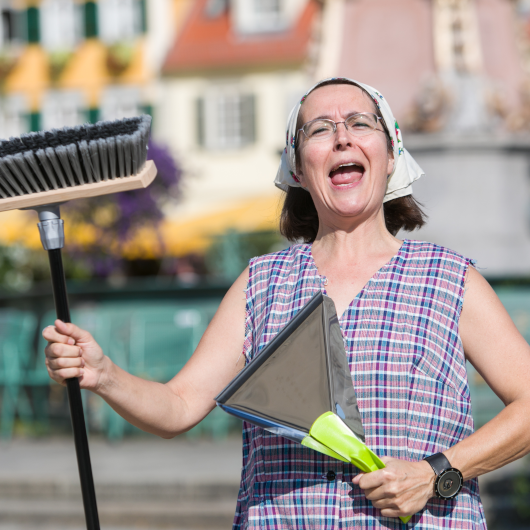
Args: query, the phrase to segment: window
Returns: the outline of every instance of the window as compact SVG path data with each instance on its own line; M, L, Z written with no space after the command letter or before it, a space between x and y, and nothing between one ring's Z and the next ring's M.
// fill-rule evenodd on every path
M234 9L235 25L239 33L246 34L271 32L282 31L286 29L287 25L285 0L234 0L233 5Z
M76 3L72 0L44 0L41 4L41 25L42 45L49 50L67 50L73 48L82 39L82 6Z
M197 99L197 138L199 144L209 149L237 149L253 143L255 139L255 97L251 94L244 94L233 91L228 91L208 95L208 97Z
M107 43L111 44L117 42L131 40L141 34L145 25L145 6L141 0L100 0L99 5L99 16L100 38Z
M141 108L140 89L133 87L118 87L108 87L103 93L101 102L100 117L101 120L109 120L120 119L128 117L138 116L141 112Z
M58 128L79 125L85 122L85 108L83 97L80 92L72 91L50 91L44 95L41 109L42 129L47 130L53 128Z
M17 137L29 131L28 110L25 98L20 95L14 95L3 98L0 101L0 139L7 139L11 137Z
M205 7L205 13L208 18L215 18L221 15L225 12L228 7L228 0L207 0Z
M253 0L256 13L258 16L277 17L281 16L281 9L280 0Z
M4 47L14 44L21 43L26 40L27 36L26 25L26 13L23 11L12 9L9 7L1 7L1 13L0 36L0 45Z

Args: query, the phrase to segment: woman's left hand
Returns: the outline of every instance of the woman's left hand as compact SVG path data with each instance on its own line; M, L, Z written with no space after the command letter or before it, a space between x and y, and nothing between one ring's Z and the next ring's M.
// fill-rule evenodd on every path
M381 510L381 515L389 517L401 517L413 514L421 510L433 495L435 474L427 461L413 462L385 457L380 458L385 463L386 468L369 473L360 473L353 478L353 483L358 485L365 492L366 498L372 501L373 506Z

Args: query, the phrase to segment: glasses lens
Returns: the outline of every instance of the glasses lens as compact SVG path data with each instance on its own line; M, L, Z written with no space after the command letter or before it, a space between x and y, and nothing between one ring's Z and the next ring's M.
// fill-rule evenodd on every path
M328 137L332 134L334 130L334 126L333 122L326 120L315 120L305 124L303 127L303 130L308 139L324 139Z
M346 124L349 131L354 135L361 136L369 134L375 130L377 126L378 120L376 115L371 113L359 113L351 116L346 120Z

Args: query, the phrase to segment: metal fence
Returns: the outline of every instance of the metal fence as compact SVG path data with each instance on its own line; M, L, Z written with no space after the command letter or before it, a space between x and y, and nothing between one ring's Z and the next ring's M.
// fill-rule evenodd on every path
M196 299L186 298L172 302L167 300L143 300L114 302L104 301L79 306L72 311L72 320L92 333L107 355L118 365L131 373L153 381L167 382L180 370L190 357L218 307L221 299L217 297ZM16 423L37 424L45 431L50 427L50 397L61 392L62 387L52 383L47 374L44 362L44 340L38 337L45 326L54 323L55 314L49 311L40 316L31 311L4 308L0 310L0 435L4 438L11 438ZM116 440L135 430L96 395L84 392L85 409L90 429L104 433L110 439ZM503 408L503 404L476 370L468 363L468 375L475 423L477 428L488 421ZM508 288L500 287L495 290L523 336L530 342L530 287ZM206 419L189 432L187 436L209 435L215 438L222 438L238 424L236 420L216 408Z

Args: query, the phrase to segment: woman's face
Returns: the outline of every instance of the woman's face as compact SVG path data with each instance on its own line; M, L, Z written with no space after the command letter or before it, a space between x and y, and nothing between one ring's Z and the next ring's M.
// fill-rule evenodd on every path
M330 138L323 140L308 140L302 131L298 133L298 145L300 165L297 172L301 185L311 193L321 223L338 226L344 222L361 221L377 214L381 209L386 187L387 177L393 170L393 155L388 153L386 135L380 122L376 131L366 136L356 137L346 130L344 124L337 125L337 130ZM369 96L359 88L352 85L329 85L314 90L305 100L301 109L303 123L319 118L327 118L341 123L353 114L361 112L374 113L374 105Z

